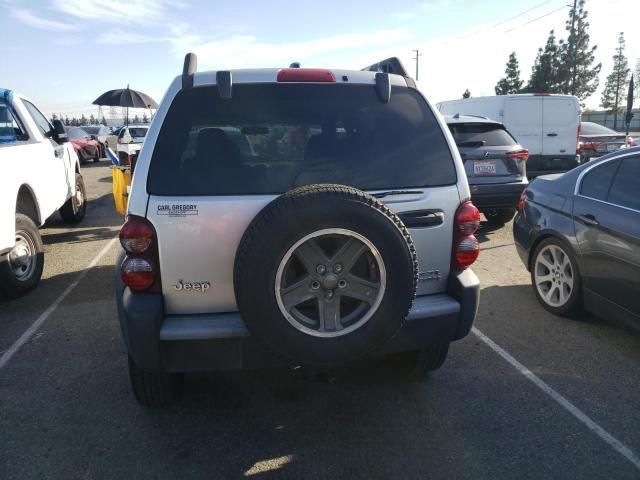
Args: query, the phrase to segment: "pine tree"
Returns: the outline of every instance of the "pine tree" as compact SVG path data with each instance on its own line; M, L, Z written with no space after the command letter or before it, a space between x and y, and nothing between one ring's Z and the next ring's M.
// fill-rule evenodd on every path
M557 43L554 31L551 29L544 49L539 47L538 53L533 66L531 76L526 88L526 92L537 93L561 93L560 86L562 82L561 76L560 55L561 44Z
M496 95L502 95L518 93L522 90L523 82L520 78L520 73L519 64L515 52L512 52L506 64L505 72L505 76L499 80L495 87L495 91Z
M560 51L561 66L560 73L561 83L559 92L574 95L581 100L585 100L596 91L599 83L599 75L601 68L601 62L594 65L597 46L589 47L590 37L588 31L590 25L587 20L588 14L585 8L585 0L579 0L575 15L575 21L572 22L575 9L571 8L565 29L569 32L567 42L562 45Z
M84 126L87 125L87 119L84 114L82 114L80 120L79 119L79 124L80 126Z
M133 119L132 123L135 124L139 124L140 122L139 116L136 114Z
M149 120L146 114L147 113L144 113L142 119L142 123L144 124L148 124L149 122Z
M471 97L471 93L468 88L463 92L462 98L465 99L469 98Z
M624 33L620 32L618 39L618 44L616 52L613 56L613 69L607 78L601 99L601 106L606 109L614 113L614 130L617 129L618 112L622 111L622 106L626 101L626 86L628 85L630 70L626 56L624 54L625 44Z
M107 126L107 124L106 120L104 116L103 115L100 123L105 126Z
M91 114L89 118L89 124L91 125L95 125L97 123L95 118L93 114Z
M57 116L55 113L53 113L50 119L51 124L52 123L59 118Z
M64 120L64 124L68 126L71 125L70 120L68 116L66 116Z

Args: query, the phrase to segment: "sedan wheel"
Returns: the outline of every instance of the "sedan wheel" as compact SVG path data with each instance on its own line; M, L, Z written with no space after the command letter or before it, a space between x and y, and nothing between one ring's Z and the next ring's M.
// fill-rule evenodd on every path
M542 242L537 248L533 259L531 271L532 280L536 295L543 306L548 310L557 314L569 314L578 308L580 300L580 278L576 263L568 249L558 241L554 239L549 239Z

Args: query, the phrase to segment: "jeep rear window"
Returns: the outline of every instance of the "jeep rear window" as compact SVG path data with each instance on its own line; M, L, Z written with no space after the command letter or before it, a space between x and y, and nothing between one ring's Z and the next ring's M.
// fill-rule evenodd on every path
M516 140L508 133L502 125L487 123L454 123L448 125L453 136L457 146L462 147L502 146L512 146L517 144Z
M456 171L448 145L436 119L423 98L415 90L393 86L390 104L379 101L374 86L333 84L234 84L232 100L221 100L215 86L194 88L181 91L175 98L162 125L153 151L147 185L149 193L159 195L200 195L279 194L298 186L317 183L340 183L365 190L427 187L456 183Z

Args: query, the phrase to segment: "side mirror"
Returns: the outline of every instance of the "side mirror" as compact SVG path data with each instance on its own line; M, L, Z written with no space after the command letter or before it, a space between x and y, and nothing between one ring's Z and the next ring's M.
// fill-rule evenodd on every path
M52 137L58 144L62 144L69 141L65 128L61 120L57 119L53 121L53 133Z

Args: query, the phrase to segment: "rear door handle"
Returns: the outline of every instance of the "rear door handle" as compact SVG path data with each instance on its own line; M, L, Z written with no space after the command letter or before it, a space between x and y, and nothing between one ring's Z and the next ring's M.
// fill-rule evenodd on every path
M423 228L437 226L444 223L444 213L440 210L418 210L414 211L410 211L397 214L407 228Z
M583 214L583 215L579 215L578 218L583 222L588 225L594 226L599 225L599 223L593 214Z
M547 136L550 137L555 137L559 135L556 133L548 133Z

